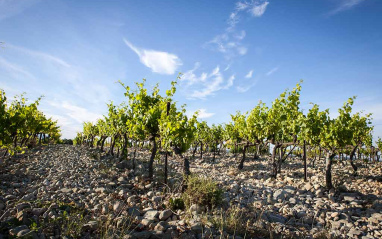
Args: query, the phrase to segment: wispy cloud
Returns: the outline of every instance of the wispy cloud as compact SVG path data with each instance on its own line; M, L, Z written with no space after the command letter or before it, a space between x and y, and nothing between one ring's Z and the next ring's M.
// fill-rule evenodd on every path
M244 77L240 82L240 84L236 86L236 91L240 93L243 93L248 91L256 85L260 80L266 78L264 77L269 76L271 75L278 70L278 67L276 67L272 69L264 74L256 74L256 76L253 76L253 70L250 70Z
M137 54L142 64L151 69L153 72L161 74L166 74L170 75L174 74L178 67L182 65L182 62L179 57L173 54L166 52L159 51L153 50L141 49L135 46L131 43L125 39L123 39L126 45Z
M221 88L224 89L229 89L232 85L233 87L233 83L235 79L235 75L231 75L228 80L226 85L223 87Z
M266 1L262 3L253 4L255 5L251 6L250 10L249 10L252 15L256 17L260 17L264 14L269 3L270 2Z
M202 72L198 77L194 72L200 67L200 63L196 63L194 68L191 70L186 72L183 76L181 81L186 82L186 87L193 86L200 89L193 90L189 98L195 98L204 99L209 96L220 90L225 90L230 88L234 84L235 76L231 75L227 80L225 80L219 66L215 67L209 74L206 72Z
M250 70L245 77L246 78L252 78L253 72L253 70Z
M356 6L360 4L366 0L341 0L339 6L338 6L334 9L330 11L325 15L329 16L334 15L341 12L351 9Z
M267 72L266 75L267 76L269 76L273 74L280 69L278 68L280 67L274 67L274 68Z
M246 12L251 14L251 16L257 17L261 17L265 12L269 3L268 1L255 1L253 0L248 2L246 1L240 1L236 3L236 6L234 10L230 15L228 22L231 27L235 27L237 23L239 23L241 17L240 16L241 12Z
M223 71L226 71L230 69L231 65L232 64L228 64L224 69Z
M197 76L195 73L196 70L200 68L200 62L196 62L193 69L186 72L182 75L181 80L182 81L186 81L188 85L192 85L196 83L205 82L206 79L208 74L203 72L200 76Z
M214 114L215 116L215 113L207 112L207 110L203 108L196 111L198 111L198 118L201 119L209 118L213 116Z
M15 64L11 63L3 58L1 56L0 59L0 67L4 69L17 78L21 78L26 77L30 79L36 79L31 73L23 69L22 67ZM18 77L21 73L22 77Z
M192 117L197 111L198 115L197 118L200 119L204 119L209 118L215 115L215 113L209 112L208 111L208 110L204 108L200 108L200 109L194 111L192 110L188 110L186 114L187 114L188 117Z
M236 30L236 26L240 21L244 14L242 13L246 13L253 17L261 17L265 12L269 3L268 1L238 1L232 13L231 12L227 20L228 26L223 33L216 36L211 40L204 45L209 49L223 53L226 59L230 59L236 56L241 56L247 54L248 50L248 47L242 43L246 35L246 31L242 30Z
M61 130L62 136L62 138L68 138L66 139L73 138L77 134L75 133L82 131L82 129L81 124L74 122L73 121L73 120L65 116L58 114L50 114L50 111L47 109L43 109L43 111L48 118L52 118L53 120L57 121L58 127L59 125Z
M13 45L7 42L2 50L4 56L0 56L0 72L2 76L0 80L1 88L5 89L8 95L17 95L27 90L28 96L34 98L44 94L46 97L41 103L43 112L57 120L65 133L65 137L75 137L75 131L81 130L83 121L90 120L102 117L102 115L96 113L106 108L106 103L111 99L109 78L97 72L97 66L90 70L89 67L82 67L77 64L72 64L60 57L47 52L43 49L38 51L37 50ZM97 60L86 59L88 64L98 64ZM74 101L68 103L68 98ZM20 89L20 85L24 86Z
M24 54L27 54L33 57L36 57L49 62L60 65L67 68L71 67L69 63L68 63L64 60L56 56L39 51L32 50L25 48L17 46L10 44L6 44L6 47L9 48L13 49L20 52Z
M258 81L258 79L256 79L256 80L250 83L248 83L245 85L237 86L236 88L237 92L242 93L246 92L256 85Z
M72 119L78 123L82 123L86 121L89 121L94 122L98 119L104 117L100 114L99 114L92 112L85 108L80 107L76 105L70 103L66 101L61 101L59 102L50 102L50 105L57 108L61 111L64 116L64 117Z
M252 89L252 85L248 85L250 86L237 86L236 89L239 93L242 93L247 92L251 87Z

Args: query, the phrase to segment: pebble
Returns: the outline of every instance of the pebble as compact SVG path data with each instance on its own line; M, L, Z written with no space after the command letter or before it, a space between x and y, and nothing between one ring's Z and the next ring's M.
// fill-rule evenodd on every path
M208 234L211 239L224 235L228 238L236 238L225 231L218 235L219 231L214 229L212 225L207 226L203 218L212 212L200 205L192 204L188 211L177 210L175 214L167 208L169 195L165 193L155 180L147 184L141 180L147 171L146 164L141 161L143 156L146 160L150 156L148 151L138 152L140 158L136 160L136 167L133 171L131 163L123 160L81 147L57 145L43 148L30 155L28 160L3 161L2 166L14 174L0 175L1 189L4 193L0 198L1 223L18 217L21 223L28 224L31 218L44 219L58 219L66 211L68 216L77 207L90 212L84 217L83 231L90 234L97 233L101 223L111 219L115 221L114 225L121 227L128 222L136 222L136 230L122 238L144 238L157 237L170 238L180 231L191 238L202 237L202 232ZM246 160L243 172L236 169L235 157L216 158L215 164L209 163L208 155L202 160L190 161L192 173L211 176L223 190L224 212L233 207L243 210L254 210L247 205L253 205L256 209L251 213L262 213L257 225L262 228L274 228L273 232L292 238L302 237L307 232L312 235L327 227L333 236L343 235L354 238L382 238L382 213L381 182L378 178L382 171L371 164L359 169L361 175L374 176L373 181L366 177L353 178L349 181L345 173L343 186L328 192L323 188L324 176L322 172L323 162L316 161L316 168L309 168L310 178L308 182L304 182L301 177L303 171L299 159L287 161L282 167L282 173L275 179L269 178L269 166L267 160ZM38 235L25 225L8 228L11 236L26 235L35 239ZM169 161L170 172L182 173L182 161L171 157ZM337 166L333 166L333 178L339 177ZM177 181L170 177L171 185L176 186ZM46 238L55 237L53 233L41 236ZM90 157L91 151L98 155L96 159Z

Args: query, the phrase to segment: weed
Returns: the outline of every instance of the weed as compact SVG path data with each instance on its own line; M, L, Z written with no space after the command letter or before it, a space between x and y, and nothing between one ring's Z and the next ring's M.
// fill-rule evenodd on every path
M176 199L170 198L169 201L169 205L170 209L174 211L180 209L180 210L184 210L185 206L184 200L181 198L174 198Z
M192 175L187 178L187 187L185 191L182 196L186 206L189 207L193 204L197 204L198 205L207 207L209 210L222 204L223 192L213 180L209 178L204 178Z

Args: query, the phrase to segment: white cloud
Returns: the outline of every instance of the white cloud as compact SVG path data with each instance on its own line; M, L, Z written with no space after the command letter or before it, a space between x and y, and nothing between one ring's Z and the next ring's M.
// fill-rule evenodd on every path
M94 122L98 119L104 117L100 114L99 114L92 112L85 108L80 107L72 104L66 101L61 101L63 102L50 102L50 105L59 109L63 111L64 118L65 117L67 117L72 119L78 123L82 123L88 121Z
M222 88L225 89L229 89L232 85L233 87L233 83L235 79L235 75L233 75L228 79L227 84Z
M271 75L277 71L278 71L278 69L280 68L276 67L272 69L266 73L266 76L270 76Z
M60 127L62 135L62 138L74 138L77 132L82 132L82 124L85 122L89 122L96 123L97 119L103 118L103 116L90 110L76 105L68 101L64 101L54 100L47 103L43 102L42 110L47 117L51 117L52 119L57 121L57 122Z
M56 114L52 114L46 113L45 114L48 118L52 118L53 120L57 121L59 126L63 127L68 126L71 124L71 120L64 116Z
M196 111L198 111L198 118L201 119L209 118L213 116L214 114L215 116L215 113L207 112L207 110L203 108Z
M252 2L241 1L237 2L233 12L231 12L228 18L227 22L228 26L222 34L216 36L210 41L205 44L207 48L223 53L226 59L230 59L236 56L244 55L248 53L248 48L241 43L245 37L247 33L243 30L239 31L236 30L236 26L240 21L242 13L243 12L249 13L251 17L252 16L256 17L260 17L264 14L269 3L268 1L250 1Z
M356 6L365 1L366 0L341 0L339 6L326 14L326 15L331 16L329 15L334 15L343 11L345 11L350 9Z
M245 10L249 7L249 3L245 2L237 2L236 5L236 9L237 11L241 11Z
M230 14L230 19L234 17L237 21L232 22L231 27L235 27L235 26L239 21L240 13L244 11L245 11L251 14L251 16L257 17L261 17L265 12L269 3L270 2L262 0L258 1L253 0L249 2L245 1L240 1L236 3L236 6L234 10L235 11Z
M178 67L182 65L182 62L179 57L173 54L166 52L151 50L137 48L128 41L124 39L125 44L138 55L142 64L151 69L155 73L171 75L174 74Z
M249 11L250 11L251 14L256 17L260 17L265 13L267 6L269 3L270 2L266 1L262 3L256 2L254 2L254 3Z
M183 81L185 81L189 84L187 85L192 85L199 82L204 82L207 78L207 73L202 73L199 77L194 74L196 73L194 73L200 66L201 65L200 62L196 62L193 69L186 72L182 75L180 80Z
M209 112L205 108L201 108L199 109L194 111L190 110L187 110L186 114L188 117L192 117L195 113L199 114L197 116L198 119L204 119L212 117L212 116L216 114L215 113Z
M253 75L253 70L250 70L245 77L246 78L251 78Z
M194 90L190 97L193 98L205 99L208 96L212 95L216 92L220 90L222 90L229 89L233 84L235 77L233 74L227 81L225 85L224 84L225 81L223 76L220 70L219 66L215 67L212 72L206 76L206 78L203 82L203 88L200 90ZM202 73L202 75L206 75L208 73Z
M215 36L212 40L206 43L205 46L209 49L220 52L224 54L225 58L230 59L238 55L244 55L248 52L248 48L241 43L244 38L245 38L245 34L238 34L237 35L235 31L228 31L220 35Z
M231 27L233 28L239 21L238 13L236 12L232 12L229 17L228 21L227 21L230 26Z

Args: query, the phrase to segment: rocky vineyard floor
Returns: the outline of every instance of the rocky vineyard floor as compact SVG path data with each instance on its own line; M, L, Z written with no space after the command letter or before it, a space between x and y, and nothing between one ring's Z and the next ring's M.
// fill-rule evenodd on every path
M54 145L37 148L19 156L0 160L0 238L131 238L327 238L382 238L382 163L360 164L358 176L353 176L350 165L341 162L334 165L333 172L336 190L326 191L322 162L317 160L315 168L309 167L309 181L304 183L302 164L298 159L288 161L283 165L281 173L276 180L269 177L270 167L266 157L259 160L247 159L243 171L236 170L237 161L233 155L218 156L214 163L209 155L190 161L192 173L210 178L218 183L224 192L222 208L211 211L194 204L190 209L171 211L167 206L170 198L179 196L182 179L182 162L180 158L169 158L170 170L169 185L163 185L163 167L161 161L155 164L155 179L150 183L143 180L147 171L147 163L149 151L138 151L135 170L132 169L132 162L100 153L95 149L65 145Z

